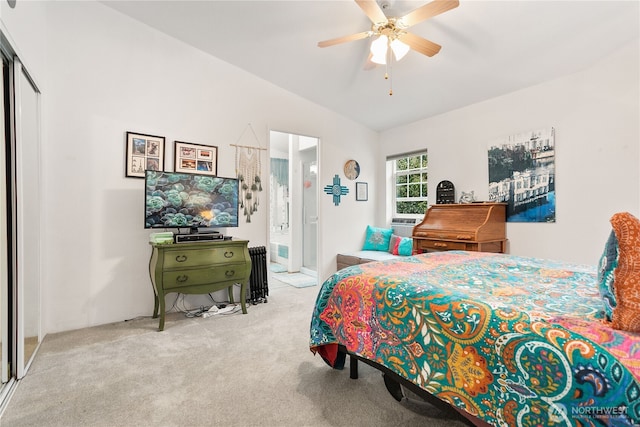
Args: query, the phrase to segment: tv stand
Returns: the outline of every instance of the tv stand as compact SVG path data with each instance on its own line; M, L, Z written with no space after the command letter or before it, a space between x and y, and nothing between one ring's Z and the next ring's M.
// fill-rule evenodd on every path
M243 313L246 314L246 290L251 271L251 261L248 249L248 240L219 240L206 242L179 244L157 244L151 243L153 249L149 265L149 270L155 298L153 318L160 317L159 326L160 331L164 330L165 316L165 295L169 293L204 294L227 288L230 302L234 303L233 290L235 284L240 284L240 301Z

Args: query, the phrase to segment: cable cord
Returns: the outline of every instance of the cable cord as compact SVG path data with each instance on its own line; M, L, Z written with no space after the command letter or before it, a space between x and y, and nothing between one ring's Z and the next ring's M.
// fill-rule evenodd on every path
M240 307L238 303L232 303L229 301L216 301L214 297L209 293L208 295L213 304L209 305L202 305L198 307L187 308L185 301L186 294L181 293L177 293L172 305L165 313L174 312L184 313L186 317L191 318L198 317L202 317L204 313L213 314L214 311L217 314L231 314L239 311ZM211 310L214 306L218 309L223 309L231 305L234 306L232 310L226 310L220 313L217 313L217 310Z

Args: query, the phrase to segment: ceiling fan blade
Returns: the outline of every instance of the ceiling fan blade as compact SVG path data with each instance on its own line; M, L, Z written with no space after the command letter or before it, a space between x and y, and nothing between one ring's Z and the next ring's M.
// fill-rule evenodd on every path
M359 33L348 36L341 37L324 41L318 42L318 47L327 47L343 43L363 39L371 36L371 31L367 31Z
M402 23L404 28L410 27L418 23L457 7L459 4L459 0L435 0L410 12L398 20Z
M429 57L433 56L439 52L441 48L441 46L437 44L418 36L411 33L404 33L399 36L398 39L403 42L407 44L410 48Z
M356 2L372 22L373 24L386 23L388 19L376 1L368 0L355 0Z

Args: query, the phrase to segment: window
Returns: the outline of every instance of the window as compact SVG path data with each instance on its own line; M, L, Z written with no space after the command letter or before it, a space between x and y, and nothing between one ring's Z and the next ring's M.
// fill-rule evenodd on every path
M428 170L427 172L428 160L427 151L405 154L388 158L388 165L390 166L392 179L393 216L422 215L426 212L428 203L427 194Z

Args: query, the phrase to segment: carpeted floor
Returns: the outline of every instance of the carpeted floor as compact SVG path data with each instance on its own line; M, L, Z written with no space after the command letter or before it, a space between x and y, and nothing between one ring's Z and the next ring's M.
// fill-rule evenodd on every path
M145 318L46 336L28 374L21 381L0 421L1 426L84 426L100 427L159 426L410 426L455 427L465 424L448 419L437 408L421 405L417 411L397 402L386 392L380 372L360 363L360 379L350 380L348 371L333 370L309 351L308 342L310 316L319 287L296 288L284 286L270 290L269 302L248 306L248 314L219 315L207 318L188 318L180 313L168 314L164 332L157 332L158 319Z

